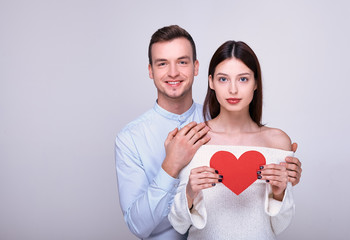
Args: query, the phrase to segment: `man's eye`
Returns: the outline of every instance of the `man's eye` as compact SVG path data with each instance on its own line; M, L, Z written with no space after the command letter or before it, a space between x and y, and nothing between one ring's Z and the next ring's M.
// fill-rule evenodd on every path
M188 63L185 61L182 61L178 62L182 65L184 65Z
M164 62L162 62L157 65L159 66L165 66L167 64Z

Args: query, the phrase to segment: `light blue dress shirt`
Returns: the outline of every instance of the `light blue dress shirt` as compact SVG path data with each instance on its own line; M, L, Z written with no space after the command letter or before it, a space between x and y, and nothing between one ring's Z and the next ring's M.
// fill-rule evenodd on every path
M163 240L187 239L185 235L181 235L174 230L170 224L167 217L180 179L176 179L167 174L161 167L163 161L165 157L165 151L164 144L169 132L177 128L181 128L194 120L198 123L203 121L202 112L202 105L194 103L189 110L180 115L169 112L162 108L156 103L154 107L129 124L119 132L116 138L116 166L120 203L126 223L133 234L142 239Z

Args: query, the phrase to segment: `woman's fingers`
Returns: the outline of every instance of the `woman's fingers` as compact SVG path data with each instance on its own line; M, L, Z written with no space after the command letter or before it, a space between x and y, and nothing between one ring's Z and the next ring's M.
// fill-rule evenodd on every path
M198 167L191 170L188 183L187 182L186 192L189 204L192 204L195 198L201 190L209 188L214 187L217 183L222 181L223 176L219 174L216 170L207 166L201 166L203 167Z
M264 180L269 183L272 187L272 191L274 195L274 198L280 201L282 201L284 194L284 192L287 186L288 180L288 172L286 166L282 164L267 164L269 165L264 165L262 169L258 172L258 178Z
M193 183L191 184L203 185L207 187L208 185L209 184L215 186L215 184L222 181L223 176L219 174L218 173L215 169L206 166L202 166L191 170L190 177L190 179L189 180Z
M283 182L288 181L288 173L286 167L280 164L267 164L269 165L264 165L262 169L257 172L258 176L258 178L264 180L268 180L269 182L273 181L273 183L278 182Z
M212 187L216 185L218 183L222 181L223 176L219 174L218 173L215 169L206 166L202 166L202 167L195 168L191 170L189 178L188 186L192 192L196 193L200 190Z

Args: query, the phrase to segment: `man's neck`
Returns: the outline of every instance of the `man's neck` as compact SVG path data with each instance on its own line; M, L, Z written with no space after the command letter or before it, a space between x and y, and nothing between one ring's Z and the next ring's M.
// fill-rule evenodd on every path
M192 97L188 99L158 99L157 101L158 105L169 112L180 115L184 113L190 109L193 103Z

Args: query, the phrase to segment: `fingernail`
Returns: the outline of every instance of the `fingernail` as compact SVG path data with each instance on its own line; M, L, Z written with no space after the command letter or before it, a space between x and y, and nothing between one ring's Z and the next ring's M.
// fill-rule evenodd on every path
M219 175L219 178L223 178L223 175Z
M218 179L218 182L222 182L222 179Z
M257 178L260 179L263 177L259 175Z
M260 166L260 169L263 169L264 167L265 166Z
M218 170L215 170L215 173L218 174L219 173Z
M217 184L213 183L212 182L212 186L215 186Z
M267 183L271 181L270 180L266 180Z
M257 174L261 174L261 171L257 171Z

